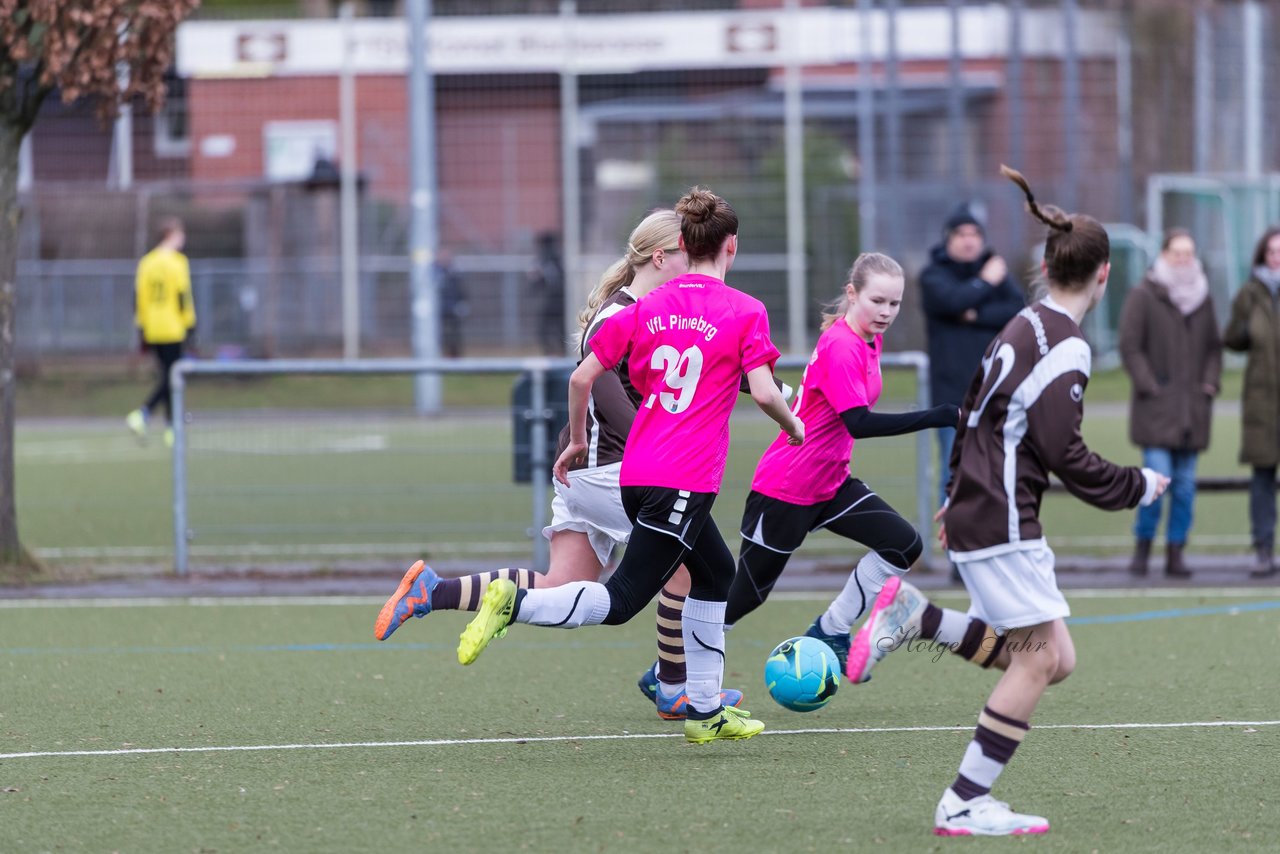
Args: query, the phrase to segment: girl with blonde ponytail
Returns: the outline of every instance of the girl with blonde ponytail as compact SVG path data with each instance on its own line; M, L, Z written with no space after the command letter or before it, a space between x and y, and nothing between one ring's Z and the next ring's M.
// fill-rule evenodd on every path
M629 237L624 255L608 268L590 295L578 318L581 331L579 349L581 353L588 328L606 301L623 288L627 288L637 299L655 287L686 272L687 263L679 246L680 218L673 209L660 209L652 212L639 223Z

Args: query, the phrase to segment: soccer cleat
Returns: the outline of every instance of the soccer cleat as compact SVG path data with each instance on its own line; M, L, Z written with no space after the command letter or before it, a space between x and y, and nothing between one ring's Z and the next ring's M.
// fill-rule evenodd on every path
M656 673L657 661L649 669L642 674L637 683L644 696L655 704L658 716L665 720L683 720L687 718L688 696L683 690L673 697L663 696ZM721 690L720 699L723 706L738 707L743 699L743 694L740 690L726 688Z
M1047 833L1050 828L1048 820L1040 816L1021 814L1013 812L1007 803L996 800L989 794L966 801L962 799L949 787L944 793L935 811L935 836L989 836L1022 835Z
M929 601L914 586L897 577L888 580L877 597L867 620L854 636L845 672L849 681L856 684L869 680L872 668L890 652L896 649L906 640L920 637L920 620Z
M477 615L462 632L457 652L459 663L468 665L474 662L492 639L503 637L512 620L517 589L516 583L506 579L497 579L490 582L482 597Z
M169 427L164 430L163 437L164 444L168 448L173 448L175 441L175 437L173 428Z
M411 617L422 618L432 611L431 596L440 579L437 573L419 559L410 567L401 580L395 592L382 607L375 622L375 637L379 640L385 640Z
M147 427L147 422L145 413L139 408L129 412L125 419L127 427L140 440L145 440Z
M719 713L706 720L685 719L684 733L687 743L702 744L717 740L733 740L750 738L764 730L764 723L750 718L750 713L733 707L722 707Z
M821 616L818 616L803 635L814 638L822 641L831 647L836 656L842 671L845 669L851 646L851 636L847 633L836 635L830 635L824 632L821 626Z

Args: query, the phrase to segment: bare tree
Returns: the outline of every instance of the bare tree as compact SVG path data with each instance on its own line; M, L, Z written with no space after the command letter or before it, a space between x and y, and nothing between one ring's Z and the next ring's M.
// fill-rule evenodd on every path
M164 95L163 75L173 61L175 27L197 6L200 0L0 0L0 576L20 580L36 565L20 543L17 524L14 463L16 270L20 211L17 192L19 150L23 139L35 123L41 104L51 92L58 91L65 103L84 98L96 100L102 119L113 117L121 103L141 97L154 110L161 105Z

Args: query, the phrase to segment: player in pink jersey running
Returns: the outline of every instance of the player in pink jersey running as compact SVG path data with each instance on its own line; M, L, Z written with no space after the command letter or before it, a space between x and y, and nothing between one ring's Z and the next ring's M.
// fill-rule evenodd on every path
M557 479L568 486L567 469L587 451L586 399L595 378L626 357L631 381L643 398L624 451L620 479L624 506L633 524L628 550L608 583L579 581L553 589L518 590L509 580L494 580L486 590L479 613L462 634L458 650L460 662L471 664L494 637L501 636L513 621L568 629L591 624L622 624L641 610L683 561L692 577L684 607L682 632L686 650L687 740L695 743L752 737L764 728L746 712L721 704L724 614L734 570L733 557L709 514L721 483L729 444L729 419L744 372L754 401L788 433L790 443L803 443L804 425L788 408L771 375L778 353L769 337L768 317L761 302L723 283L737 253L738 218L727 202L705 189L695 187L675 207L682 217L680 242L688 257L689 273L664 284L645 299L609 317L590 343L591 350L569 380L570 441L553 468Z
M730 626L764 602L794 552L810 532L823 528L871 548L853 570L842 592L805 632L830 644L844 670L850 647L850 628L868 611L881 589L908 571L922 550L921 537L912 525L859 479L850 476L850 458L856 440L956 425L959 409L950 403L922 411L889 414L872 411L882 390L880 363L884 334L899 314L904 287L901 265L884 254L864 253L853 262L841 300L824 316L823 329L792 407L807 428L804 446L791 446L780 436L761 457L744 510L738 568L729 596L726 621Z
M588 450L581 462L570 467L573 490L556 481L551 523L541 531L550 542L550 562L545 576L524 568L505 568L445 579L419 559L407 571L375 620L375 637L384 641L411 617L421 618L433 613L452 610L478 611L483 590L496 578L508 578L521 588L549 588L572 581L599 580L615 548L626 545L632 526L623 507L619 479L623 451L630 428L642 399L631 383L625 359L598 377L592 387L587 416ZM687 272L687 260L679 245L681 217L671 208L652 211L629 234L624 255L606 270L579 316L580 329L579 356L585 358L589 342L608 317L637 301L665 282ZM683 567L672 576L659 594L657 614L657 645L660 659L638 682L662 719L683 720L688 701L684 693L685 657L681 630L681 612L690 581ZM726 687L721 696L725 705L740 705L743 692ZM567 424L560 434L561 451L569 442Z

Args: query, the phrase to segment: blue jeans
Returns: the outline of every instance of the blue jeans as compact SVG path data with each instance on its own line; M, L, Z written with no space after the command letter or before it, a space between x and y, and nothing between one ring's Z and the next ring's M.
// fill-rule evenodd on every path
M938 477L938 497L937 506L942 506L946 499L946 489L950 476L949 463L956 434L956 427L943 427L935 430L939 452Z
M1162 448L1143 448L1143 465L1171 478L1166 492L1152 504L1138 509L1134 530L1135 537L1140 540L1154 540L1166 498L1169 498L1170 508L1166 534L1168 544L1181 545L1186 543L1193 519L1193 509L1196 492L1196 466L1199 452L1173 450Z

